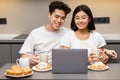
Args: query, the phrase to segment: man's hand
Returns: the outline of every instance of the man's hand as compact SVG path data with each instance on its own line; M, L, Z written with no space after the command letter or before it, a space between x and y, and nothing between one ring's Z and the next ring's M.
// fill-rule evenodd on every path
M39 63L40 55L38 54L30 55L32 54L22 54L21 57L25 57L29 58L30 64L34 64L34 65L38 63Z
M39 63L40 57L40 55L38 54L34 54L34 55L30 57L30 62L31 64L35 64Z
M116 54L115 50L111 50L105 49L106 53L112 57L112 59L117 59L117 52Z

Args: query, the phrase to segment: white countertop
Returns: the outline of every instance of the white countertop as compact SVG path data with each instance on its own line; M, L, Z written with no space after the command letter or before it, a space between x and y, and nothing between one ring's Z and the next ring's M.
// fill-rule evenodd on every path
M19 35L20 34L0 34L0 40L8 40L13 38Z
M102 34L105 40L120 40L120 34Z
M105 40L120 40L120 34L102 34ZM10 40L19 35L21 34L0 34L0 40Z

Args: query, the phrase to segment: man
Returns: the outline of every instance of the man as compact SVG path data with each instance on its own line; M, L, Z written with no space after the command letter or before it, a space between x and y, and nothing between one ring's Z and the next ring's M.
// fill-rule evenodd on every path
M44 53L48 54L48 62L51 63L51 50L54 48L59 48L59 44L63 36L68 30L67 28L61 26L64 24L67 14L71 12L71 8L66 4L60 1L54 1L50 3L49 8L48 19L49 17L50 21L47 25L40 26L40 27L33 30L26 39L20 51L19 52L21 55L21 57L28 57L30 61L31 64L35 64L39 63L40 56L39 55L40 53Z

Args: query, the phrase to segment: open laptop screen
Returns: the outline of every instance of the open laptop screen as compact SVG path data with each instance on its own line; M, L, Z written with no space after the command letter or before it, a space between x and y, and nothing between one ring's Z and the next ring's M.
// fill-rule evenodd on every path
M77 73L75 74L79 73L81 74L82 73L87 73L88 71L88 50L86 49L53 49L52 52L52 64L53 68L52 69L52 73L59 73L72 74Z

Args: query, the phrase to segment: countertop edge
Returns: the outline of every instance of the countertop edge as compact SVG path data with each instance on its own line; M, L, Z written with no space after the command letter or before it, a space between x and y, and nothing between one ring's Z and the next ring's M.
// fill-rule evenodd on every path
M120 43L120 40L104 40L108 43L112 43L116 44Z
M10 43L24 43L25 39L12 39L8 40L4 39L2 40L0 40L0 44L4 44L7 43L5 44Z
M5 43L24 43L25 39L0 39L0 44ZM113 44L111 43L116 44L120 43L120 40L106 40L105 39L106 43L110 43Z

